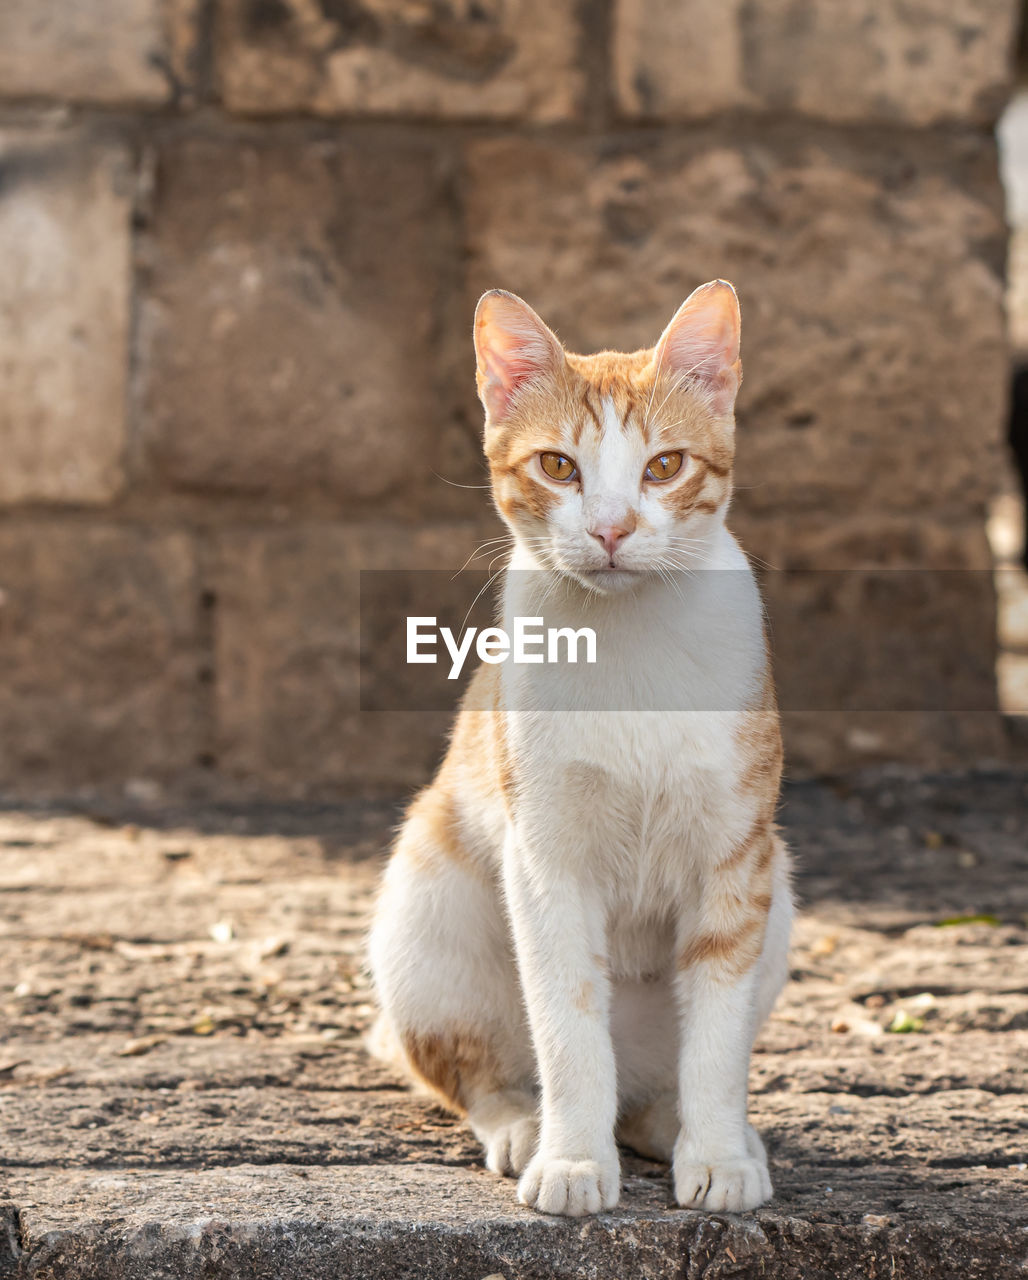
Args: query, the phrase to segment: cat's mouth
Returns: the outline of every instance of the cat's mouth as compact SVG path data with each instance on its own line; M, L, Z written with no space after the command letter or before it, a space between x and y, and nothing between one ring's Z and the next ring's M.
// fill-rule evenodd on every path
M572 576L590 589L602 594L613 593L638 586L646 576L642 571L615 567L608 565L597 569L575 569L570 571Z

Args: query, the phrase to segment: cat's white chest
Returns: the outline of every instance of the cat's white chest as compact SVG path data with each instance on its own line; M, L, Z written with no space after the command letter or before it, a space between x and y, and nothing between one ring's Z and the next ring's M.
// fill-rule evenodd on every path
M539 600L534 574L510 574L505 596L505 614L543 612L548 626L595 626L598 662L595 666L507 666L502 677L508 737L520 778L515 817L528 845L546 849L547 863L536 868L541 879L555 882L566 875L585 883L610 912L645 918L691 900L704 871L728 855L752 818L736 787L746 763L742 732L747 715L762 695L767 668L759 596L744 558L728 534L721 565L666 588L651 582L634 595Z
M537 718L528 716L515 729L515 740L522 739L528 804L536 794L544 806L559 806L561 823L590 834L585 856L594 867L601 864L613 871L630 871L633 879L662 864L676 876L722 840L741 763L738 742L738 715L725 712L615 712L611 713L575 713L542 731Z

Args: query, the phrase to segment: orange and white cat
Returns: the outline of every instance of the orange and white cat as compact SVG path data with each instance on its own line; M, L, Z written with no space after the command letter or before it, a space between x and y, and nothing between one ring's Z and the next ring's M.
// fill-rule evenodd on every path
M514 539L502 604L504 621L543 615L550 626L594 627L607 661L562 680L540 665L484 665L477 670L438 776L413 802L386 871L370 936L370 959L382 1013L372 1042L467 1118L497 1173L520 1175L519 1199L545 1213L583 1215L614 1207L620 1188L617 1142L671 1163L678 1204L718 1211L751 1210L772 1195L764 1146L747 1119L747 1078L752 1042L785 981L792 909L787 852L774 824L783 756L759 595L746 559L724 523L732 488L735 398L740 380L738 299L728 283L714 280L693 292L651 350L571 355L527 303L501 290L484 294L475 317L475 345L494 500Z

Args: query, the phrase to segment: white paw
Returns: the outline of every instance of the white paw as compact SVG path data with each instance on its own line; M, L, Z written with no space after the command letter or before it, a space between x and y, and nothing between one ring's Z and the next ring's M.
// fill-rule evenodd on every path
M559 1159L537 1155L529 1164L519 1183L518 1195L521 1202L544 1213L578 1217L597 1213L604 1209L612 1209L618 1202L620 1190L620 1171L616 1155L600 1161Z
M489 1135L486 1144L486 1166L493 1173L510 1176L519 1176L531 1159L538 1144L538 1127L536 1117L532 1115L519 1117L497 1127Z
M676 1155L673 1167L675 1197L679 1206L713 1212L741 1212L754 1209L771 1199L772 1189L766 1162L762 1150L759 1159L749 1155L744 1158L703 1160L683 1154L684 1158Z

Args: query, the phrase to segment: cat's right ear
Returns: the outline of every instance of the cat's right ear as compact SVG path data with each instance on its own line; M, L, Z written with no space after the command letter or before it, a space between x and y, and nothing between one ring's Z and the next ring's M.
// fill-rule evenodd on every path
M565 360L563 350L556 337L530 306L517 296L504 290L492 290L482 295L476 309L474 327L478 392L489 417L495 421L501 419L509 410L521 388L558 370Z
M732 412L742 376L740 356L740 313L738 299L732 284L719 279L700 286L683 303L664 331L655 349L657 364L683 380L693 381L709 393L711 406L717 413L728 414Z

